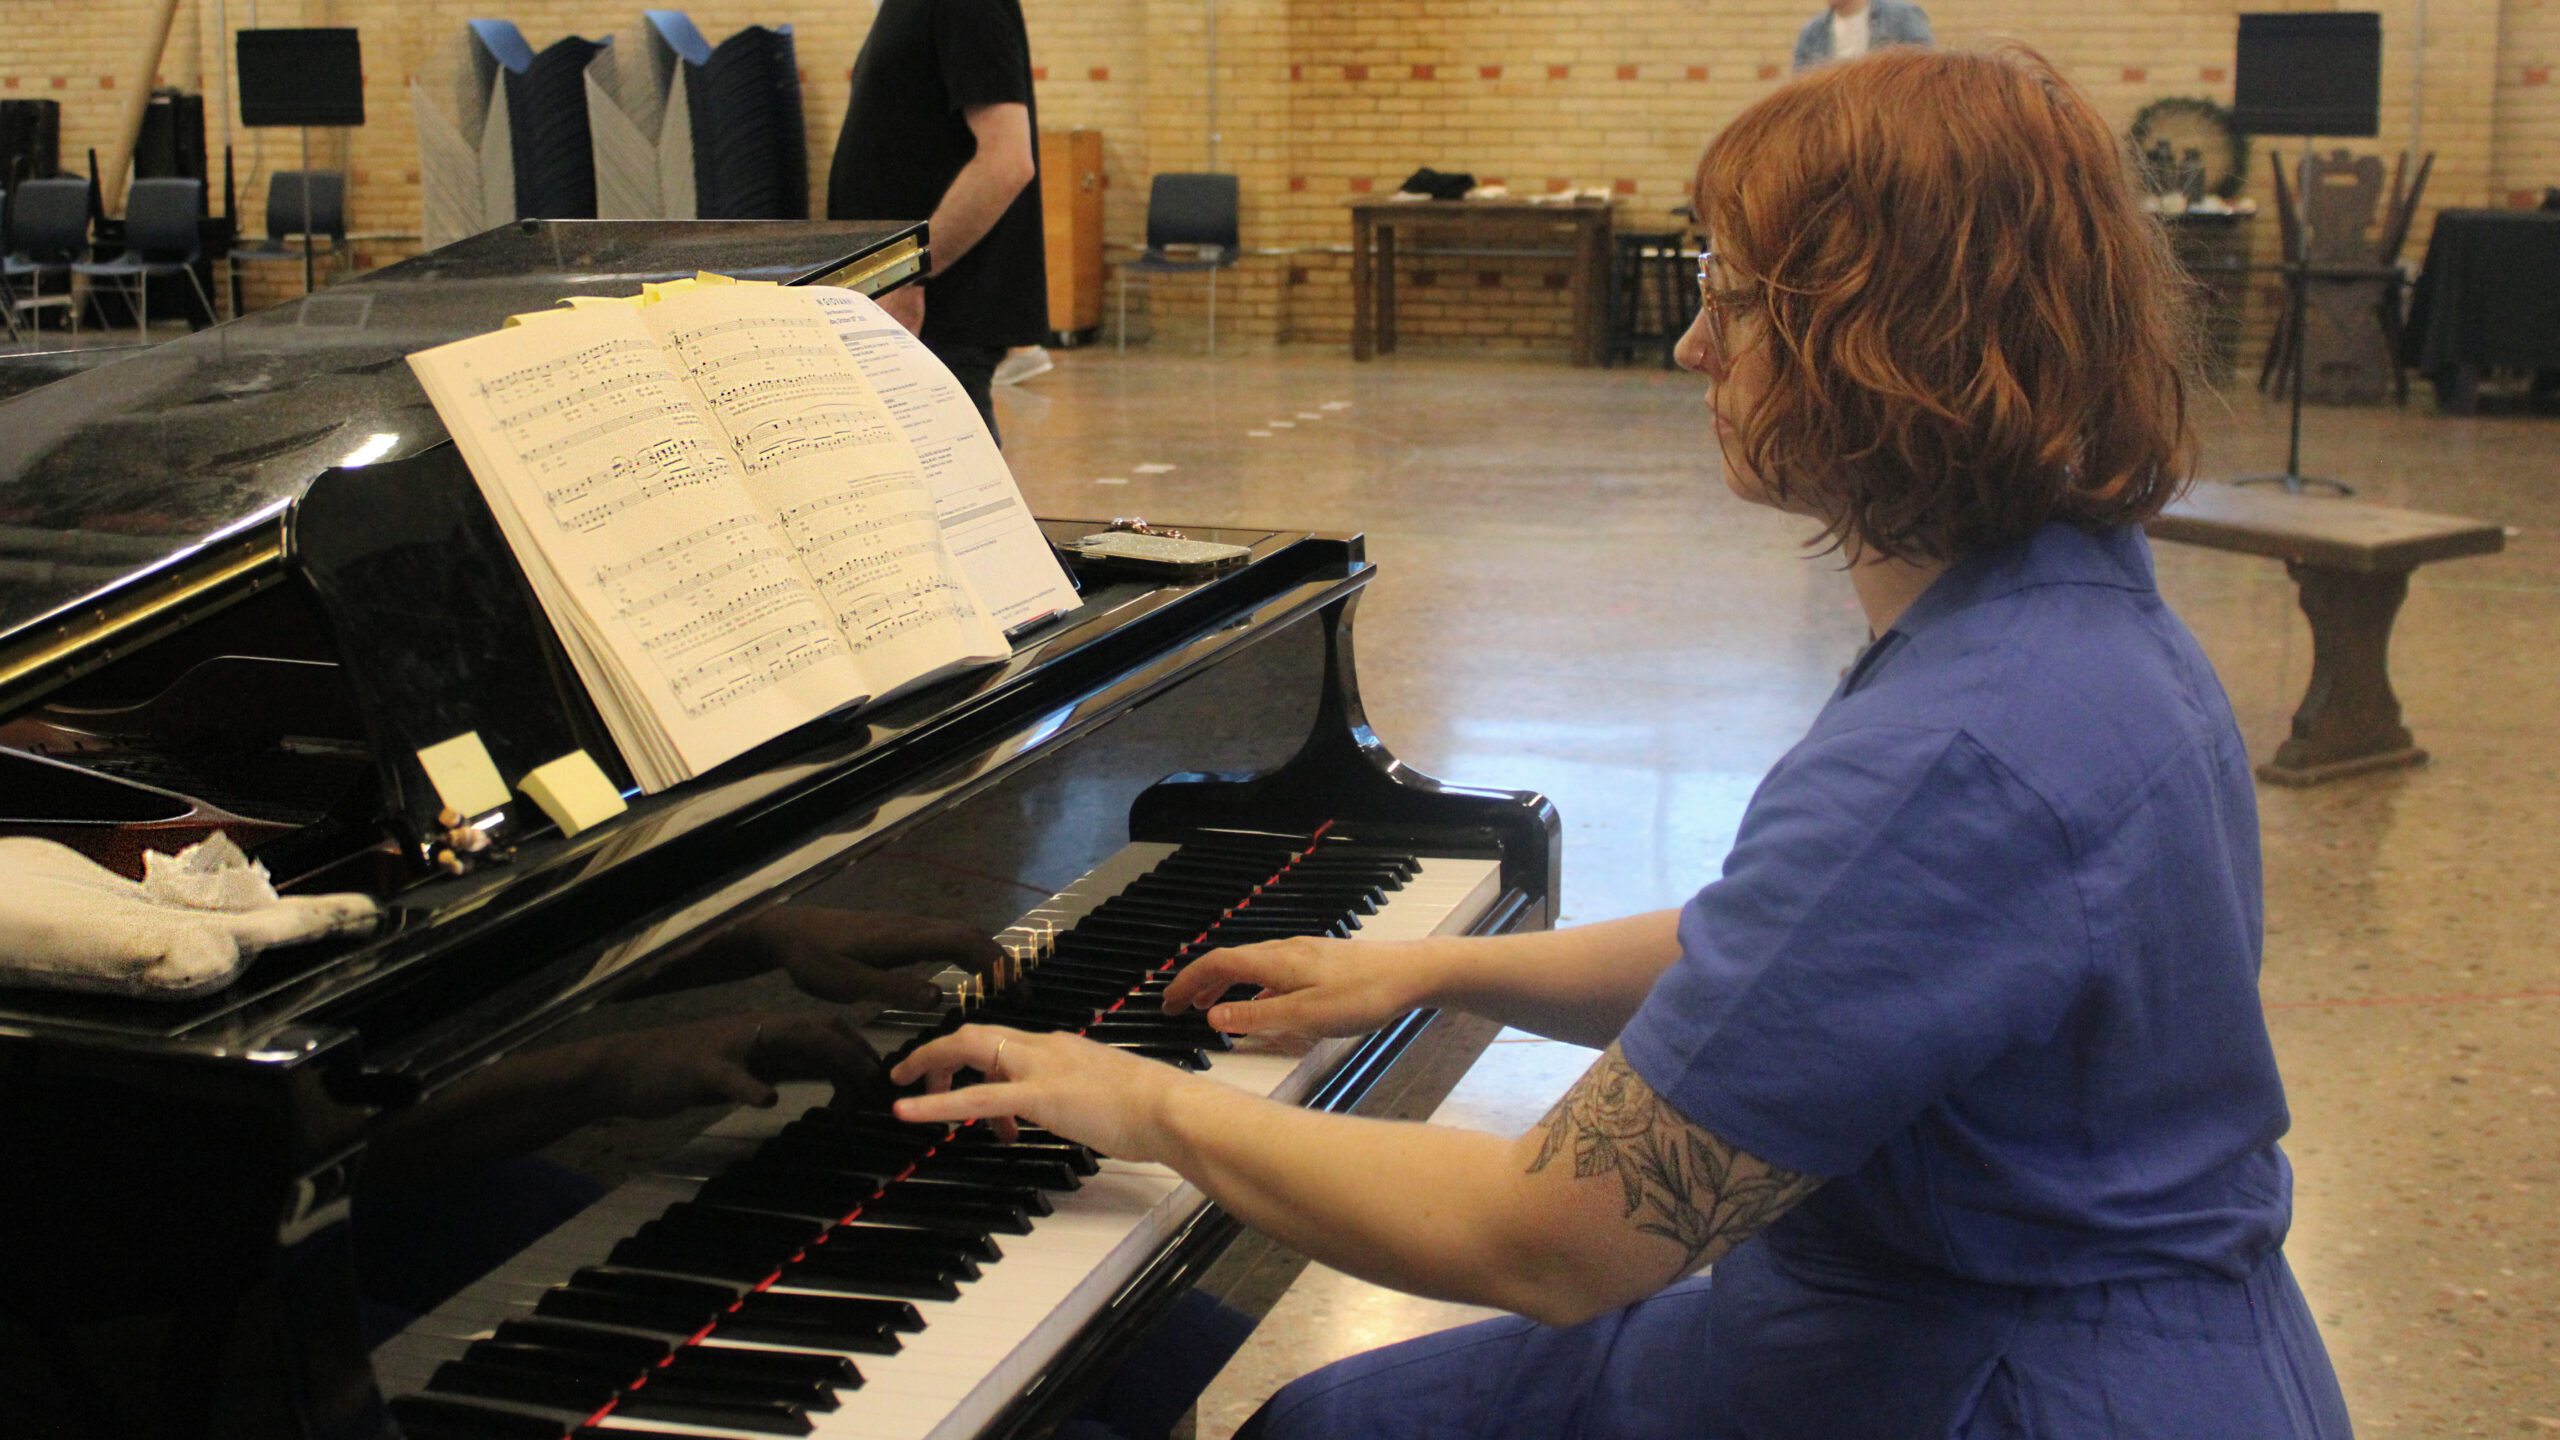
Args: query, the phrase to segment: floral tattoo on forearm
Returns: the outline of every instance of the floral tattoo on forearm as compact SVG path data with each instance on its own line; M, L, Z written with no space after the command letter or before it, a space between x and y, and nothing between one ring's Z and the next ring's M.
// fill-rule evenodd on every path
M1679 1275L1691 1273L1765 1228L1822 1183L1822 1177L1799 1174L1758 1160L1686 1121L1650 1089L1612 1045L1541 1121L1545 1137L1528 1171L1537 1174L1569 1151L1577 1180L1615 1172L1623 1186L1624 1213L1643 1232L1667 1239L1685 1252Z

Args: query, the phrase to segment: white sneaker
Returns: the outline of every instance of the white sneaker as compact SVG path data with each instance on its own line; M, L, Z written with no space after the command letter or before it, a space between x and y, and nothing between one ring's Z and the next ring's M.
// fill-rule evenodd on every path
M1045 347L1035 345L1012 348L993 372L992 383L998 385L1014 385L1054 369L1054 362Z

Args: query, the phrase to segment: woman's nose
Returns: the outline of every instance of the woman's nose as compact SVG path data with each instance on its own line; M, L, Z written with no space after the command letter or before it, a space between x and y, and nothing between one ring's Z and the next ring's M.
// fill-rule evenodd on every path
M1706 312L1703 306L1674 346L1674 359L1683 369L1713 378L1718 378L1714 362L1713 347L1708 337Z

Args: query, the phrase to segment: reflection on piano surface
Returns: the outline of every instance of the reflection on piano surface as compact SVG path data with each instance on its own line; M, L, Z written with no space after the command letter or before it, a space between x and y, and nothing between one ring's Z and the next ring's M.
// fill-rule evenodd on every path
M1258 1315L1295 1269L1170 1175L1033 1135L1019 1142L895 1123L844 1018L884 1052L971 1011L1032 1028L1069 1028L1311 1106L1425 1114L1491 1034L1482 1021L1421 1013L1371 1037L1292 1052L1237 1046L1147 1003L1170 967L1213 943L1340 926L1362 936L1542 927L1555 913L1555 817L1537 795L1449 790L1395 761L1364 722L1351 655L1351 612L1371 573L1356 538L1222 530L1251 562L1202 585L1089 584L1081 609L1021 638L1011 662L795 732L570 839L519 816L490 862L457 878L427 865L420 830L435 814L406 751L476 721L503 765L584 744L615 764L530 630L519 580L464 542L422 469L337 474L340 506L319 515L325 489L263 473L254 494L212 499L171 478L161 511L202 522L197 550L7 539L97 568L89 629L48 590L0 596L0 832L54 837L118 867L223 827L294 890L365 889L390 910L380 933L263 955L228 992L176 1005L0 991L0 1434L358 1437L598 1433L1035 1435L1071 1415L1187 1292ZM40 465L0 470L0 505L63 479L63 457L113 454L84 393L45 387L0 405L0 430L60 439ZM210 387L273 363L220 330L172 345ZM692 225L660 248L657 277L720 264L718 227ZM802 1076L771 1110L687 1103ZM846 236L808 226L803 274L842 264ZM345 556L404 580L351 586ZM339 427L304 404L294 432ZM67 514L53 536L102 533Z

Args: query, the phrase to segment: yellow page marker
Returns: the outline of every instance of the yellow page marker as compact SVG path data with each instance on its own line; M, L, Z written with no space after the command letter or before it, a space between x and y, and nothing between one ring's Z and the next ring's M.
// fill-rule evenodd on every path
M707 286L723 285L740 286L774 286L780 282L757 280L744 280L733 277L699 270L694 278L698 285Z
M655 303L663 299L699 288L696 280L688 277L665 282L643 282L642 289L645 303Z
M576 313L567 307L558 308L510 315L504 321L501 328L516 328L528 323Z
M476 731L469 731L417 751L418 758L443 805L470 818L503 807L508 803L509 791Z
M647 296L641 295L616 297L606 296L573 295L563 298L562 304L573 309L613 306L639 307L647 303Z
M525 776L517 787L558 824L565 836L572 836L627 809L619 792L583 748L540 766Z

